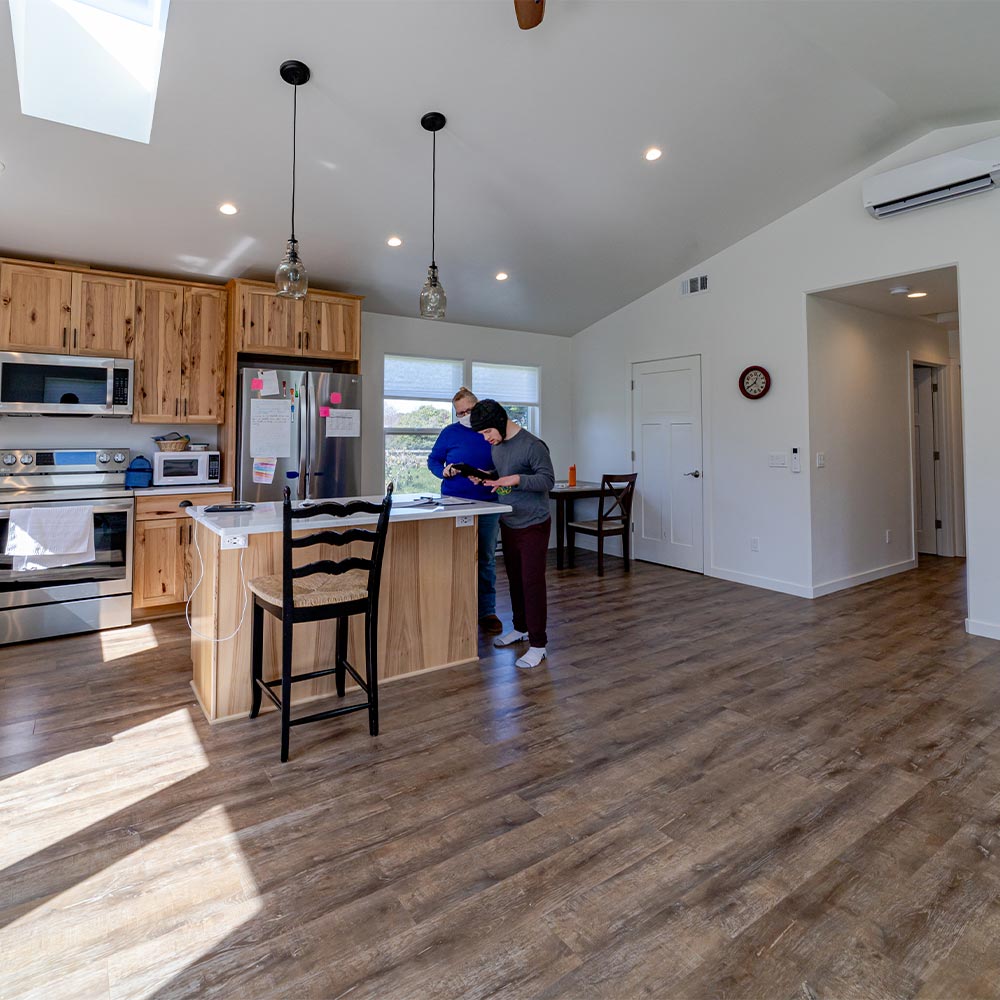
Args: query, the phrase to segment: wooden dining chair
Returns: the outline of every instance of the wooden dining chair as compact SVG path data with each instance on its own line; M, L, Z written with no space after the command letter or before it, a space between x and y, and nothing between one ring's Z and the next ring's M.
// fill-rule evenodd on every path
M281 762L287 762L290 727L368 709L370 734L375 737L379 733L377 641L380 579L394 486L390 483L381 504L367 501L327 502L292 509L290 489L284 488L282 548L282 573L256 578L247 584L253 595L252 646L252 709L249 718L257 718L265 694L279 709L281 720ZM291 684L335 674L337 695L343 697L348 672L367 697L366 701L291 719ZM294 624L337 618L333 667L295 675L292 671ZM316 517L346 518L361 513L379 515L374 530L358 527L341 530L326 529L301 537L293 537L293 522ZM275 680L263 681L264 611L274 615L281 623L281 677ZM293 553L295 549L320 545L346 546L355 542L371 543L370 557L349 556L338 560L324 559L293 567ZM365 615L365 680L347 659L349 617ZM280 700L271 688L281 686Z
M604 539L610 536L621 535L622 555L625 572L630 572L631 515L637 473L618 475L603 475L597 520L570 522L567 526L568 564L571 569L574 565L575 541L576 532L597 537L598 575L604 576Z

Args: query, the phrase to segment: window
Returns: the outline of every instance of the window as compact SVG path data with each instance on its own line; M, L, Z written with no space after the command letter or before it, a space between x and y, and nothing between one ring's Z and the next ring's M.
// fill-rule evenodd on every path
M397 493L439 492L440 482L427 467L427 459L440 430L453 421L452 397L462 384L464 364L459 360L388 356L384 360L384 436L386 480L394 482Z
M492 398L501 403L512 418L532 433L539 433L539 369L535 367L473 362L471 388L479 399Z

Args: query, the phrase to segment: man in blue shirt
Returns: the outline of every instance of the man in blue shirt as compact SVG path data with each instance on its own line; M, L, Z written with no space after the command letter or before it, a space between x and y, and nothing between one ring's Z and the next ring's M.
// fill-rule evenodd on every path
M481 435L471 429L469 415L478 401L476 396L463 385L452 399L457 420L441 431L428 457L428 467L433 474L442 480L442 495L495 503L497 499L490 488L474 483L454 470L453 464L462 462L483 470L491 470L493 466L491 448ZM479 567L478 588L478 614L480 627L486 634L500 634L504 628L496 613L496 577L495 554L499 529L499 515L479 515L478 520L478 563Z

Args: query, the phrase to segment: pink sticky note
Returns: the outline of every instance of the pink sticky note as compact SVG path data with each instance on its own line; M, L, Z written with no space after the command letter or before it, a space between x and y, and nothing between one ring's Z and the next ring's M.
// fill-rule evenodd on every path
M319 415L324 418L329 417L330 413L330 408L327 406L320 406L319 411Z
M253 378L251 381L251 390L263 390L263 378Z
M330 397L330 404L340 404L342 401L342 397L341 393L337 392L331 392Z

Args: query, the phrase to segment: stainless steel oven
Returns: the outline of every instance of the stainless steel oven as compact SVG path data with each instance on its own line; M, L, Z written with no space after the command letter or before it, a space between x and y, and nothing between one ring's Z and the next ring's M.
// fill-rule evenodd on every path
M131 624L134 516L134 497L123 485L124 470L128 462L128 452L120 448L112 454L101 450L88 451L16 452L17 472L0 455L0 644ZM19 507L56 508L82 506L93 508L94 559L79 564L34 570L13 570L14 556L5 555L11 512Z
M91 416L127 416L133 412L133 376L134 362L130 360L11 352L0 352L0 413L23 415L49 414Z

